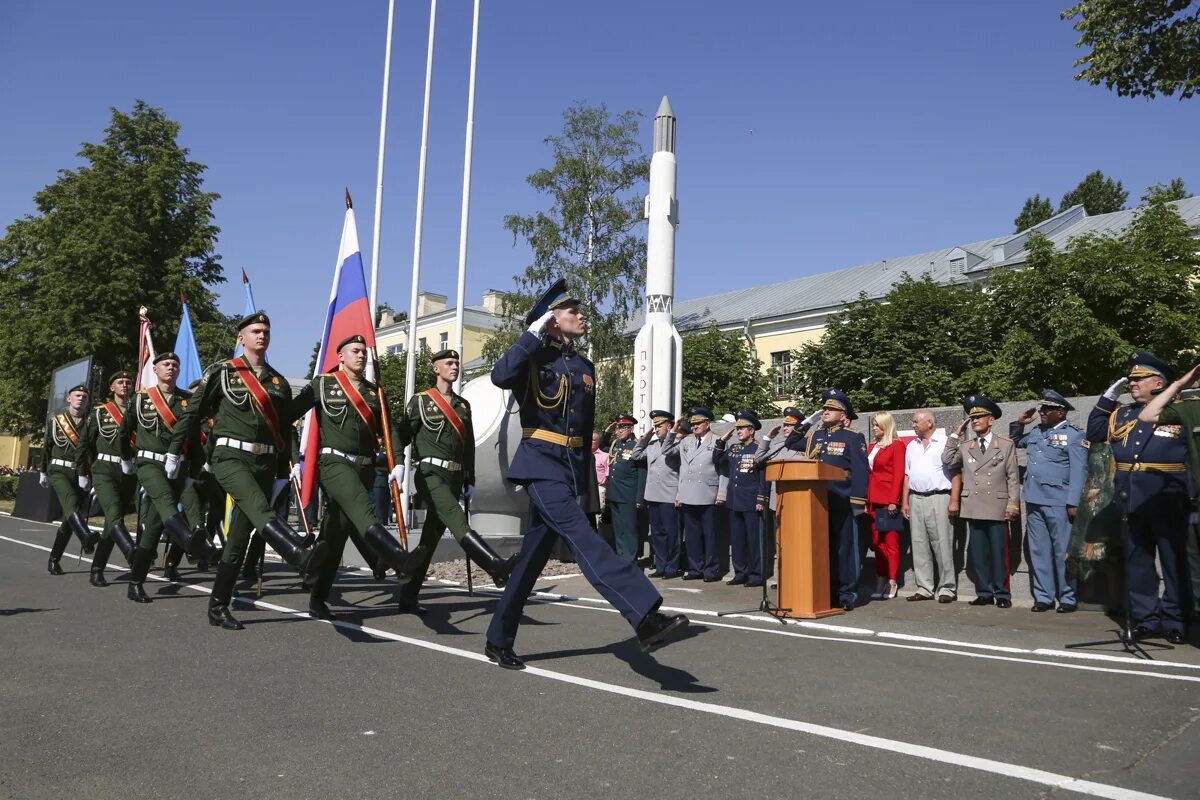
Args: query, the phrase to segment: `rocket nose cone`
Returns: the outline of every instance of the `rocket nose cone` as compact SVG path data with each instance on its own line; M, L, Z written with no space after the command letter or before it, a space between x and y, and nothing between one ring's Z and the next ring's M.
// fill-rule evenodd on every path
M670 103L668 97L664 95L656 113L655 117L670 117L674 118L676 116Z

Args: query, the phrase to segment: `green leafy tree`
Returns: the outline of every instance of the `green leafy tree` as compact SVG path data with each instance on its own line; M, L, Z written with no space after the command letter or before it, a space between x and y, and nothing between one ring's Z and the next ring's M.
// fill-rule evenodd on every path
M406 374L407 354L403 351L392 353L387 351L379 353L379 368L378 373L392 414L402 414L404 410L404 400L406 392ZM433 386L435 382L433 372L430 349L426 346L421 348L417 354L415 374L415 392L422 391Z
M645 282L645 239L639 227L649 165L639 141L639 112L627 111L613 116L606 107L577 104L565 110L562 133L544 140L552 149L553 165L532 172L526 182L551 200L549 209L528 215L508 215L504 223L516 240L524 240L532 251L533 261L515 281L515 290L504 298L501 312L512 321L490 336L484 347L484 359L494 362L511 344L523 329L522 318L537 296L559 277L566 278L572 292L584 303L589 320L588 333L580 343L593 362L627 354L630 345L624 335L625 325L641 301Z
M218 195L203 190L204 165L194 161L177 141L180 126L161 111L138 100L128 114L113 108L102 142L82 144L80 167L60 170L58 179L35 195L36 213L12 222L0 244L0 383L0 427L17 433L40 430L51 371L58 365L90 354L106 374L117 368L136 366L139 305L147 306L159 342L172 343L181 312L179 294L186 293L200 356L207 363L227 355L236 333L233 321L217 310L212 286L225 281L215 248L218 227L213 223L212 206Z
M713 323L703 330L683 336L683 385L682 390L683 412L696 404L710 408L718 417L739 408L751 408L764 417L773 412L774 369L764 371L762 360L752 357L748 343L742 336L732 332L723 332ZM629 373L627 368L623 373L628 394Z
M1190 98L1200 89L1200 4L1193 0L1082 0L1061 13L1062 19L1075 20L1073 28L1081 34L1075 47L1091 49L1073 64L1084 68L1074 78L1095 85L1103 84L1121 96L1135 97L1141 95L1152 98L1159 94L1171 96L1178 92L1181 99Z
M1123 209L1130 193L1124 189L1122 183L1106 177L1099 169L1086 176L1076 188L1065 194L1060 203L1058 211L1062 212L1075 205L1083 204L1088 215L1095 215L1115 212Z
M1019 215L1014 220L1015 233L1020 233L1048 219L1054 215L1053 206L1050 199L1041 197L1039 193L1027 198Z
M1153 200L1160 199L1167 201L1181 200L1191 196L1185 186L1182 178L1175 178L1167 184L1158 183L1153 186L1147 188L1141 199L1144 204Z

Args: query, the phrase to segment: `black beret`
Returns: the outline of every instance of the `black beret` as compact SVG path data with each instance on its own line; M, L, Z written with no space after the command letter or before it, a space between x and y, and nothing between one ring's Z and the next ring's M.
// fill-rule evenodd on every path
M85 394L90 394L88 389L86 385L81 383L74 386L68 389L66 393L68 395L75 392L82 392Z
M164 361L170 360L180 363L180 359L178 355L172 351L166 351L155 356L152 363L157 364Z
M430 358L431 363L446 359L460 359L459 353L453 349L443 349L432 354Z
M130 380L134 379L132 375L128 370L119 370L110 377L110 385L118 380L126 379Z
M339 352L344 347L350 344L356 343L366 345L365 338L360 334L354 334L342 340L337 346L336 351Z
M264 312L260 310L242 318L238 323L237 327L239 331L253 324L264 324L270 327L270 322L269 318Z

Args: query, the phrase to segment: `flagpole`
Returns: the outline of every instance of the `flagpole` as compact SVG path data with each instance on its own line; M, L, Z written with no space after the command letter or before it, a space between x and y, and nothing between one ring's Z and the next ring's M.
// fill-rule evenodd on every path
M464 159L458 269L458 278L455 323L455 340L460 359L459 375L454 384L454 391L460 391L463 381L464 357L463 348L466 268L467 254L473 146L474 112L480 9L480 0L474 0L472 37Z
M434 51L437 0L430 0L430 12L421 141L419 160L413 259L406 354L405 408L415 392L417 313L423 225L424 202L430 109L430 101ZM405 483L403 498L406 514L408 510L412 484L411 455L411 445L405 448Z
M381 114L377 169L377 182L375 202L372 250L372 261L369 300L373 325L377 317L376 310L380 252L386 134L387 127L390 73L393 33L393 25L395 0L389 0L381 109Z

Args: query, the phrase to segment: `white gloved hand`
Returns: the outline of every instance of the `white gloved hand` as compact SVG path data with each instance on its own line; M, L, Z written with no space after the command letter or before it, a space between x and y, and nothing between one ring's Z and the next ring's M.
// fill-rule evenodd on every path
M273 483L269 504L273 506L277 500L280 494L288 485L289 481L286 479L275 479Z
M1103 397L1112 400L1116 400L1124 391L1125 386L1128 382L1128 378L1123 376L1116 381L1107 389L1103 395Z
M211 464L207 462L203 464L201 472L205 472L212 473L212 468Z
M397 464L388 475L388 484L399 483L402 485L404 480L405 472L403 464Z
M122 460L120 464L121 470L124 475L133 475L135 472L134 460L130 459L128 460Z
M550 320L554 318L554 311L552 310L545 313L532 324L528 327L528 332L539 337Z
M820 422L824 409L821 408L806 418L803 422L810 427Z
M89 489L91 482L89 477L84 475L77 475L77 482L80 488L85 491Z
M289 479L293 481L300 481L302 472L301 465L297 463L298 464L293 465L290 471L289 475Z
M182 454L167 454L164 463L165 471L167 478L172 479L178 477L182 463Z
M48 475L45 473L40 473L39 478L39 486L42 488L48 488L50 484Z

